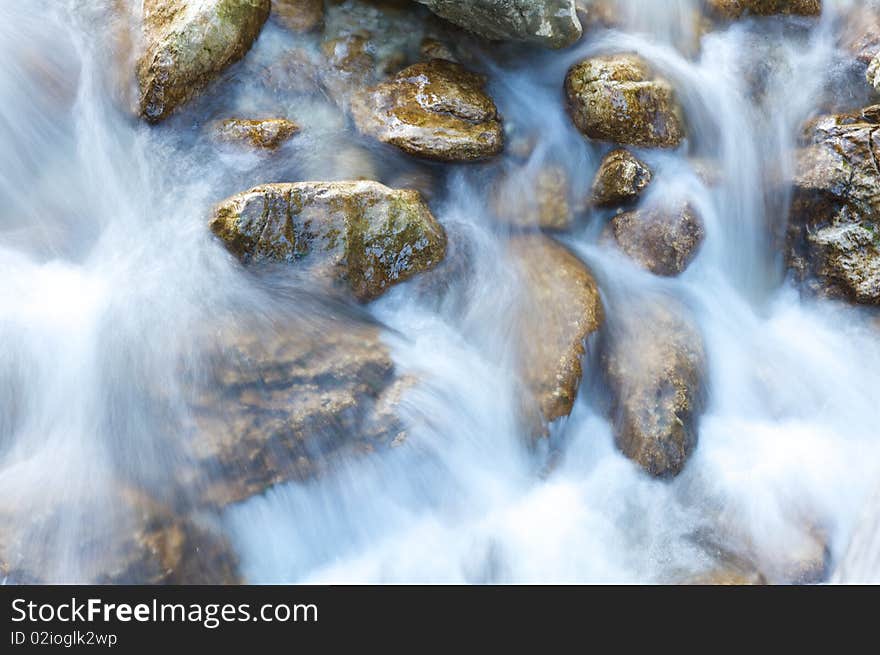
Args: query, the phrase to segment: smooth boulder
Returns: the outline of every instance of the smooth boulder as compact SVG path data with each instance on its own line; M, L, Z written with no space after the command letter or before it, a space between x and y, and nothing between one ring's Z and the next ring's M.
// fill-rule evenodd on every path
M535 172L531 166L516 168L504 172L496 182L492 195L492 209L499 222L513 227L527 229L537 227L548 230L565 230L571 227L574 219L574 209L571 199L571 186L566 168L557 164L547 164L542 166Z
M361 301L369 301L381 295L386 289L436 265L445 256L446 240L445 233L417 191L391 189L371 180L348 182L305 182L262 185L227 199L217 206L209 226L231 252L247 263L270 261L296 263L323 277L342 283Z
M643 147L674 148L680 145L685 136L682 113L674 91L668 81L656 76L646 61L635 54L620 54L589 58L569 68L565 82L569 111L576 126L586 137L627 145Z
M391 79L354 95L351 102L352 115L359 131L396 147L411 155L448 162L481 160L498 154L504 145L502 125L494 102L483 90L484 78L468 71L456 63L438 59L413 65L401 71Z
M457 0L417 0L443 18L488 39L520 41L552 48L566 47L578 41L582 34L582 27L576 11L575 0L471 0L464 2Z
M144 29L146 48L137 65L140 115L149 122L159 122L188 101L228 66L242 58L257 37L270 12L270 0L198 0L191 2L180 0L144 0Z
M299 126L289 120L277 118L273 119L247 119L233 118L217 122L213 127L214 137L219 141L249 146L256 149L275 150L288 140L300 130Z
M682 273L695 258L704 239L704 228L700 217L690 205L685 204L672 208L661 208L641 209L617 214L611 219L605 234L606 239L613 239L618 248L641 267L657 275L671 277Z
M615 310L614 321L603 334L600 358L610 396L610 410L616 442L625 455L636 462L649 474L658 477L671 477L679 474L697 445L698 437L698 420L704 404L703 380L706 366L706 357L701 333L678 304L665 297L630 301Z
M613 207L627 204L635 201L650 183L653 177L650 167L625 149L614 149L602 161L594 179L591 190L591 201L595 206L604 207Z
M582 363L587 338L598 330L604 319L603 307L596 282L586 265L563 245L537 232L514 236L510 243L509 254L520 275L522 286L522 305L517 319L519 360L522 379L535 402L544 422L549 423L571 413L583 373Z
M877 163L880 152L880 106L872 106L853 114L824 116L813 122L807 131L805 145L797 152L788 233L788 263L799 278L816 291L835 297L844 297L858 303L880 305L880 173Z

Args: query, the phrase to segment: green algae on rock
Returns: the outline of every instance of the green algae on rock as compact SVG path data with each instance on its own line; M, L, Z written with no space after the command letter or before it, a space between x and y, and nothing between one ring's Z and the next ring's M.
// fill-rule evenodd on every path
M360 131L381 141L395 146L412 155L443 161L470 161L488 158L500 152L503 145L503 129L495 104L483 90L484 78L444 59L415 64L401 71L392 79L354 95L351 107L354 120Z
M368 301L376 298L388 288L436 265L445 255L446 235L417 191L391 189L371 180L346 182L304 182L261 185L223 201L216 209L210 224L212 231L223 240L230 251L245 262L272 260L292 263L300 261L332 279L344 281L359 300Z
M631 54L617 54L586 59L571 67L566 75L565 86L570 113L575 124L582 133L589 138L642 147L676 148L685 137L681 110L672 87L666 80L656 77L647 63L641 57Z
M139 114L149 122L158 122L164 119L206 85L228 66L241 58L248 51L269 15L271 0L198 0L194 2L179 0L144 0L144 30L147 48L137 64L137 74L140 91Z

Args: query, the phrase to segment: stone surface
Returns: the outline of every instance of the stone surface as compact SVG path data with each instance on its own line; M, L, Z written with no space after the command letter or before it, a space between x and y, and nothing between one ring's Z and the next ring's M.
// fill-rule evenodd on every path
M86 584L236 584L240 582L237 559L226 540L209 521L176 514L171 508L133 489L113 486L112 492L102 497L76 494L68 490L63 497L45 498L18 498L15 506L0 510L5 527L0 536L0 575L8 582L19 584L57 583L61 581ZM98 481L89 486L94 493L103 488Z
M704 237L704 229L701 219L690 206L686 205L673 209L640 209L615 215L608 226L605 237L612 238L620 249L640 266L657 275L674 276L683 272L696 257Z
M734 19L749 15L765 16L784 15L817 16L822 12L822 0L708 0L707 5L710 12L716 16L727 19Z
M652 172L646 164L625 149L616 149L609 153L603 160L595 176L591 191L591 199L594 205L602 207L613 207L633 202L637 199L652 180Z
M513 227L526 228L538 227L549 230L565 230L571 227L575 215L570 200L571 191L568 175L564 167L552 163L541 167L536 173L529 167L507 171L498 181L492 194L492 208L498 220Z
M814 121L807 130L806 145L797 153L788 238L788 261L798 277L816 290L829 295L848 298L858 303L880 304L880 172L877 158L880 148L880 106L874 106L853 114L825 116Z
M317 29L322 25L324 14L324 0L272 0L272 13L273 19L285 27L296 32L307 32Z
M228 66L243 57L259 33L269 14L270 0L144 0L144 28L146 49L136 65L140 92L139 111L142 117L151 122L161 121L205 86Z
M275 150L299 131L299 127L294 123L288 120L279 118L254 120L248 119L231 118L215 123L213 131L215 138L221 141L246 145L260 149Z
M263 492L270 486L291 480L304 480L322 473L340 457L399 444L406 434L395 412L403 392L412 381L396 376L391 358L376 327L356 323L308 324L293 316L274 325L242 324L223 326L213 334L209 374L185 386L193 394L188 400L193 423L186 432L178 483L205 504L220 507Z
M655 76L648 64L637 55L619 54L586 59L570 68L565 81L569 110L575 124L582 133L590 138L643 147L675 148L685 137L681 109L669 82Z
M552 48L560 48L573 44L581 37L582 28L576 12L575 0L471 0L465 3L458 0L418 0L440 16L458 25L489 39L522 41Z
M698 418L702 410L704 398L703 384L706 362L702 336L681 307L666 297L646 300L631 301L617 309L601 344L601 361L611 400L610 408L616 442L625 455L636 462L652 476L669 477L679 474L697 445L698 437Z
M494 102L483 90L484 79L454 63L443 60L434 60L409 66L388 81L353 96L351 107L354 120L360 131L381 141L395 146L412 155L444 161L469 161L483 159L497 154L503 147L503 130Z
M521 376L536 403L544 421L548 423L571 413L583 373L582 364L586 339L600 328L604 317L602 303L596 283L587 267L565 247L552 239L537 233L516 235L510 242L509 255L521 274L522 306L517 321Z
M444 258L446 243L445 233L417 191L394 190L372 181L351 182L307 182L263 185L233 196L219 204L210 223L211 230L223 240L228 249L246 263L274 260L308 266L317 276L345 283L359 300L366 301L376 298L388 288L434 266Z

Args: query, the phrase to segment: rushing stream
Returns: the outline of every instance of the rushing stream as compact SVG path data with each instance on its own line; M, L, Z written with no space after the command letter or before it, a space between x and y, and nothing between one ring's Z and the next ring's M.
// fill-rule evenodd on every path
M824 543L828 582L880 582L880 325L867 309L802 293L789 279L773 236L785 227L788 199L774 193L774 182L789 172L798 127L821 107L863 107L868 97L853 97L834 33L835 17L850 2L826 2L821 19L745 19L698 36L692 18L698 0L620 0L623 27L591 27L579 43L563 52L510 47L486 48L475 56L506 125L537 137L522 170L533 176L549 161L566 169L574 196L584 197L608 146L582 138L570 120L561 91L567 68L587 55L637 51L672 83L688 117L688 149L639 151L656 175L642 204L691 202L705 221L705 243L691 266L677 278L662 278L641 270L601 243L606 211L585 211L575 228L557 236L591 268L601 291L610 330L633 303L685 306L703 336L708 364L698 446L680 476L652 479L616 448L588 351L586 373L571 416L551 424L549 437L534 445L518 415L511 333L520 291L519 272L504 249L511 232L490 215L487 164L423 164L357 134L340 109L320 93L303 96L288 111L304 130L270 157L218 146L203 136L204 117L272 110L271 88L257 82L260 69L296 42L315 49L318 36L294 34L269 21L246 59L187 109L154 127L124 111L110 0L0 0L0 428L0 520L23 522L63 503L70 511L28 533L25 542L41 553L44 578L59 583L90 578L82 544L100 552L100 539L129 525L114 490L120 479L167 491L178 453L168 450L189 411L179 399L206 367L211 336L201 326L216 319L259 331L278 325L381 325L397 371L419 380L403 397L406 446L338 460L327 474L280 484L224 509L213 518L238 555L242 577L251 582L677 582L714 571L724 548L745 552L769 582L785 581L786 557ZM243 270L206 228L213 203L262 182L356 178L430 180L430 207L466 264L453 270L443 294L426 294L414 278L364 306L323 296L293 274L254 275ZM182 508L189 502L175 490L162 500ZM709 180L694 164L704 159L717 168ZM729 535L727 545L715 549L707 535Z

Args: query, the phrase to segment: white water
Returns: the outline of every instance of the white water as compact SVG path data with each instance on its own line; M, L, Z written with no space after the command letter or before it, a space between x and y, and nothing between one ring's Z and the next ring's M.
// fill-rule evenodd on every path
M584 194L605 149L580 138L566 115L560 89L567 66L589 54L625 50L639 51L674 83L687 112L692 154L717 159L721 183L706 187L683 153L639 152L657 173L645 204L690 199L706 221L707 239L695 263L677 280L653 278L596 244L604 216L597 214L563 239L596 273L609 315L637 294L645 302L681 301L693 312L707 345L709 403L700 425L699 446L681 476L670 482L650 479L618 452L586 380L572 416L554 426L549 444L530 450L515 414L510 327L518 294L517 273L503 255L506 235L490 218L482 167L457 167L439 181L431 206L455 242L467 242L472 266L441 301L427 300L402 284L366 310L391 328L385 335L398 367L422 381L405 399L409 447L351 461L317 482L284 484L226 511L222 521L240 556L244 575L251 582L672 582L712 569L715 562L696 536L709 534L745 549L771 581L780 579L778 562L819 531L826 536L835 581L876 581L880 575L877 551L880 471L880 331L868 313L849 306L801 297L788 283L771 234L786 216L768 181L787 169L795 129L815 108L838 72L830 2L821 21L809 29L795 21L746 21L705 36L696 60L676 48L694 34L688 16L697 3L679 0L669 12L657 12L658 2L625 2L628 29L593 33L572 51L489 62L491 92L508 124L540 137L529 163L536 171L543 158L565 164L577 191ZM166 456L157 435L174 429L177 407L155 407L148 389L179 389L181 366L199 368L199 323L219 313L278 317L278 297L241 271L207 233L206 219L211 203L261 181L355 176L359 160L337 154L352 138L341 115L319 98L292 110L305 132L279 160L224 153L205 143L190 113L152 129L125 115L114 98L106 38L108 1L0 2L0 238L0 497L21 508L110 493L114 478L133 477L161 487ZM81 579L73 545L113 514L107 510L76 515L47 535L49 581ZM224 101L243 110L264 103L244 73L205 99L207 110ZM264 62L283 50L291 36L268 23L249 59ZM755 102L744 79L761 62L769 65L763 93ZM386 163L393 172L408 167L403 157Z

